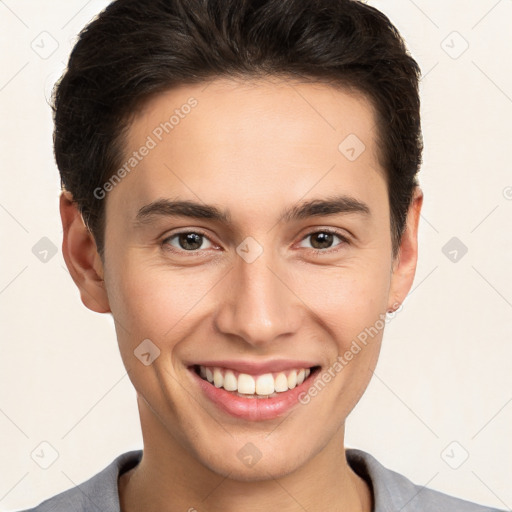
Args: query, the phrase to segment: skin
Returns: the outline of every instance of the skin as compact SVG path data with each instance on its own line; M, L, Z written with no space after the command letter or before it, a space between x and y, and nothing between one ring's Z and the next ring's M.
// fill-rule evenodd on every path
M194 387L187 365L200 359L305 359L328 369L339 355L344 354L358 334L403 301L412 286L417 262L417 230L423 195L418 187L415 192L397 259L392 257L389 209L385 177L377 150L374 112L366 97L324 85L267 80L238 81L217 78L210 83L177 88L152 98L133 120L126 141L126 156L141 146L156 127L193 95L199 103L106 197L105 258L99 257L94 240L66 191L61 196L64 259L88 309L113 315L122 359L136 390L145 450L140 465L120 477L119 489L122 511L183 511L194 507L199 511L372 511L372 497L368 484L348 466L343 448L346 418L365 391L377 362L382 338L382 330L306 405L297 404L284 418L261 421L239 420L221 411ZM231 223L159 215L137 224L137 211L154 200L166 198L197 201L230 210ZM352 196L369 205L370 215L356 213L316 216L290 222L277 220L283 208L314 198L325 199L335 192ZM355 161L348 160L337 147L349 134L356 134L367 148ZM146 367L133 354L143 339L150 339L160 350L160 356ZM250 235L264 250L252 264L239 257L236 248ZM247 468L236 454L249 441L261 451L261 458L256 465ZM179 243L178 231L205 233L195 254ZM330 245L320 246L316 234L324 228L336 229L349 243L334 236Z

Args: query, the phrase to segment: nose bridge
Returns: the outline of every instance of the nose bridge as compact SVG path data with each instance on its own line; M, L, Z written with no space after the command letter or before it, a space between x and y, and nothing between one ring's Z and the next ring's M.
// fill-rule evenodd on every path
M219 304L219 309L216 316L217 328L224 334L230 334L240 336L248 343L254 345L264 345L271 342L280 336L292 333L297 330L300 319L300 312L299 301L291 290L282 265L280 265L276 252L266 248L254 261L249 255L258 249L248 243L248 247L241 244L237 251L240 256L236 258L233 271L229 273L230 284L223 289Z

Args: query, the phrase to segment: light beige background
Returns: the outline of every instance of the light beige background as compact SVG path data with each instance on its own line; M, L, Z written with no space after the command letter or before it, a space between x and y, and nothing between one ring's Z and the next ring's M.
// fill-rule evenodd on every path
M511 229L512 207L512 0L408 0L376 1L367 2L385 12L401 31L423 71L421 86L425 154L420 179L426 197L420 227L420 257L415 283L401 313L387 326L381 357L369 389L347 422L347 445L368 451L385 465L405 475L417 483L471 500L509 510L512 505L512 342L512 238ZM53 83L60 76L78 31L108 3L104 0L0 1L0 153L1 157L0 218L1 233L0 298L2 356L0 360L0 510L25 508L81 482L104 468L120 453L142 446L134 393L119 356L111 317L92 313L83 306L65 266L60 249L62 231L58 214L59 177L52 156L51 113L47 103ZM457 262L450 261L441 249L455 236L469 249ZM31 250L45 236L59 251L43 263ZM51 462L54 449L59 457L45 470L38 465ZM470 457L457 469L453 469L466 455Z

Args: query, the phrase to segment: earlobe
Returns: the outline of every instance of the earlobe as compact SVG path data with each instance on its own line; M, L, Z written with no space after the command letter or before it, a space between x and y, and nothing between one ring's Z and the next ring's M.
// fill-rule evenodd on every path
M71 276L79 289L82 302L88 309L100 313L111 312L103 279L103 264L98 253L94 237L86 226L76 205L73 201L72 195L67 191L62 191L60 198L60 212L63 229L63 241L62 250L64 259Z
M418 228L420 215L423 202L423 193L419 186L414 189L413 197L408 212L405 229L402 238L398 254L393 263L393 267L388 305L388 311L394 311L402 304L410 290L414 279L418 256Z

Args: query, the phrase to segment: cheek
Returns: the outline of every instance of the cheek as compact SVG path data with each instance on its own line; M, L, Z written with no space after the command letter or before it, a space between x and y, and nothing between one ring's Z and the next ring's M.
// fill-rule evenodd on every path
M140 261L136 258L126 258L109 276L108 288L112 312L115 318L125 327L134 343L139 339L153 339L159 344L179 335L192 318L196 317L201 307L201 302L215 283L215 279L206 272L183 272Z
M386 310L390 283L390 274L386 266L375 261L355 262L339 268L320 268L297 275L294 281L297 285L296 293L311 309L342 348L350 344L352 339L366 328L372 326Z
M355 263L350 267L340 268L327 272L304 275L301 284L301 292L304 301L316 315L315 322L321 328L317 330L324 339L319 339L318 347L326 347L330 364L319 375L302 399L303 404L313 404L318 421L317 425L322 425L322 436L327 425L333 426L344 421L364 393L370 381L378 360L385 323L385 314L389 284L389 273L382 265L371 265L367 268ZM332 423L334 416L337 420Z
M116 322L117 338L121 357L135 388L150 403L167 399L160 388L161 382L170 379L174 373L169 357L173 352L179 340L186 338L191 327L188 320L193 313L194 307L200 300L200 290L198 286L189 287L175 275L147 265L140 266L135 260L131 262L127 259L109 274L109 298L111 298L111 310ZM149 353L152 360L146 367L144 360L144 353Z

